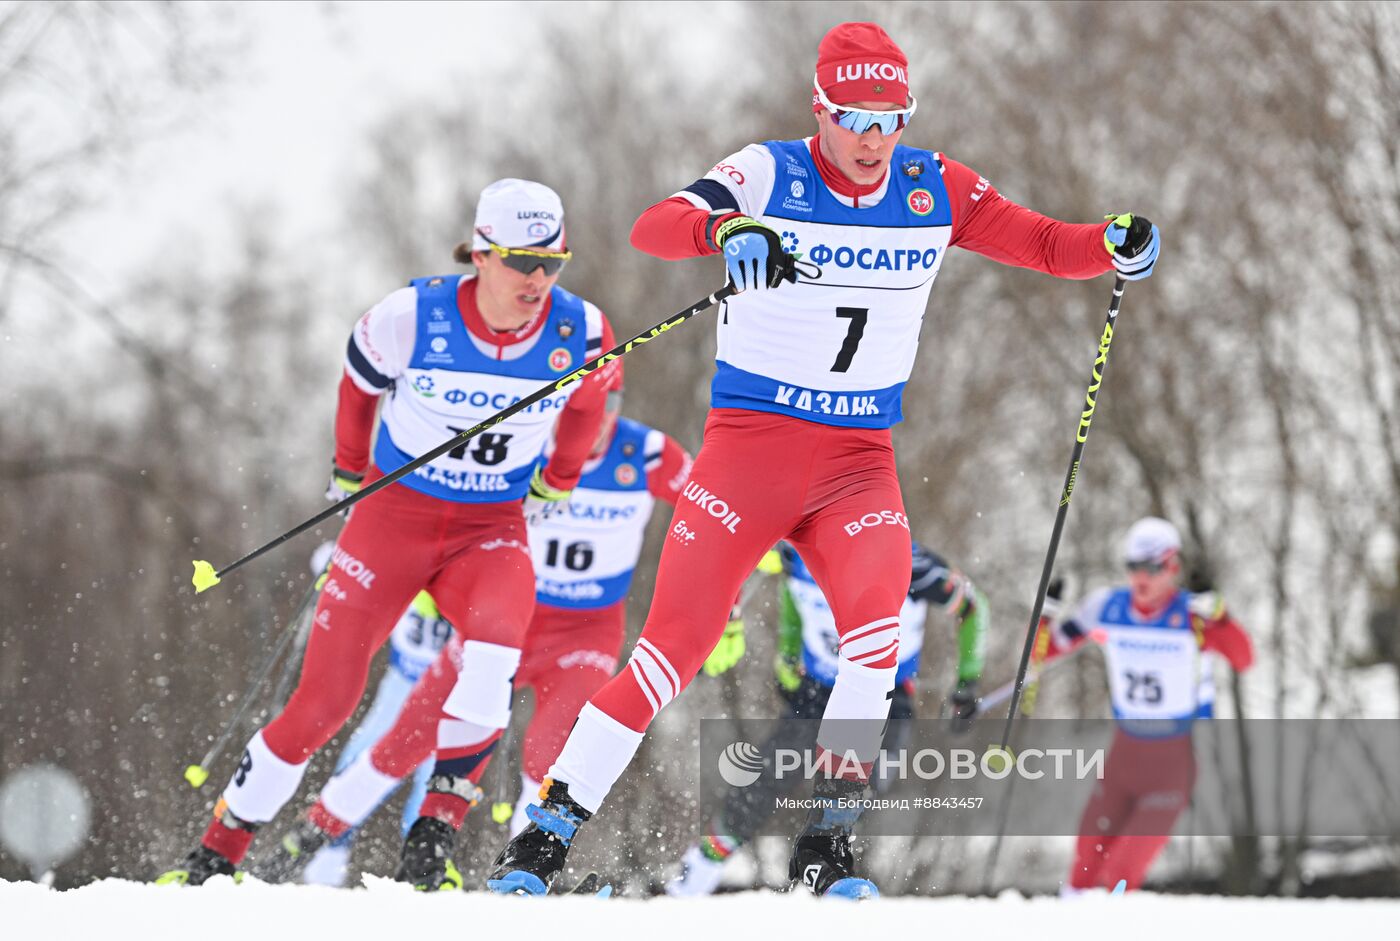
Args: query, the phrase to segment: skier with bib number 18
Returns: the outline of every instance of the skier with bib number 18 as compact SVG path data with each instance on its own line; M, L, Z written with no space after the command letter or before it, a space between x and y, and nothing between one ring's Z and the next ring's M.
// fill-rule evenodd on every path
M627 666L586 704L529 813L533 822L501 851L487 885L498 893L548 893L580 828L598 809L635 754L650 722L693 678L721 635L734 592L771 546L784 538L800 552L833 612L840 641L838 670L820 728L813 808L794 844L789 874L817 894L863 898L879 894L871 881L858 877L850 840L856 815L846 809L865 794L896 676L900 608L910 583L911 545L907 530L884 522L904 515L889 428L901 419L900 393L912 370L924 309L947 248L959 246L999 261L1079 280L1114 271L1125 280L1150 276L1161 248L1157 228L1141 216L1117 214L1107 222L1077 225L1056 221L1014 204L969 168L937 152L901 146L899 140L915 113L904 54L879 25L847 22L832 29L820 43L812 100L818 132L809 139L748 145L677 194L647 209L633 227L633 246L667 260L722 254L737 289L718 317L718 358L704 440L663 548L651 610ZM820 280L796 278L794 252L822 268Z
M511 686L536 601L526 521L556 513L574 488L603 421L610 373L607 367L532 406L356 506L336 542L328 580L320 596L298 686L279 715L253 735L198 844L181 863L157 881L196 886L215 875L234 875L260 826L272 820L297 791L311 758L349 719L364 690L371 661L416 593L426 589L462 640L462 681L442 708L451 718L438 725L437 758L419 821L463 816L476 790L468 775L491 753L510 719ZM338 404L330 497L342 496L396 469L614 345L611 327L599 308L556 285L568 260L562 201L552 189L537 182L505 178L482 190L470 239L454 249L455 260L474 265L477 274L420 278L384 298L359 319L348 342ZM555 447L543 468L538 461L552 433Z

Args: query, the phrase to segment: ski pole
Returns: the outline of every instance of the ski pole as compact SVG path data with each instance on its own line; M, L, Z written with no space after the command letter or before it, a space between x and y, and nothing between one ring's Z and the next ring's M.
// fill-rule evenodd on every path
M987 860L984 876L984 893L990 895L992 891L994 872L1004 838L1012 800L1014 795L1015 777L1011 776L1007 781L999 810L995 839ZM1027 672L1026 685L1034 684L1059 667L1077 657L1084 651L1096 645L1085 640L1065 654L1044 664L1039 671L1031 670ZM1010 698L1015 689L1015 683L1011 682L991 693L979 702L979 711L992 708ZM1022 700L1020 710L1029 717L1034 709L1035 697L1027 697ZM1099 637L1096 642L1101 645L1103 638Z
M1034 669L1028 670L1024 680L1025 685L1033 684L1094 645L1085 641L1063 655L1052 660L1042 666L1038 671ZM1012 681L990 692L979 700L978 711L985 712L1010 699L1016 689L1016 682Z
M300 626L314 607L314 603L319 594L324 576L320 576L309 588L291 621L283 628L281 637L263 660L252 683L219 737L208 750L199 763L187 766L184 773L185 780L195 789L202 787L209 775L208 766L219 756L235 732L239 724L274 665L288 646L291 639L299 633Z
M480 433L499 424L574 382L583 380L608 364L733 295L737 291L731 283L590 361L556 381L541 388L383 477L301 523L217 571L208 561L195 559L193 581L197 594L213 587L225 576L281 544L379 491L439 457L461 446Z
M1016 684L1014 680L983 696L978 703L978 712L989 711L1012 697L1015 690ZM1033 684L1040 679L1040 672L1030 669L1025 676L1025 684ZM1043 672L1048 672L1056 664L1052 664Z
M511 730L508 725L502 732L495 751L496 755L497 769L495 773L495 798L491 807L491 819L498 825L508 825L513 816L515 803L509 798L506 768L508 764L511 751Z
M269 701L272 708L279 709L285 704L291 690L292 683L298 674L305 652L313 621L312 617L303 617L292 644L292 652L283 664Z
M720 677L721 692L726 711L734 728L734 733L737 739L747 741L748 736L743 718L736 673L735 669L728 669ZM769 559L777 554L774 550L769 550L754 571L747 576L735 605L736 609L742 613L757 594L766 581L765 576L776 573L781 573L781 561L777 561L776 568Z
M1123 293L1126 282L1120 277L1115 279L1113 294L1091 372L1091 380L1086 391L1086 408L1081 412L1068 471L1057 513L1011 696L1011 704L1001 741L1001 750L1006 750L1025 683L1036 634L1050 583L1053 566L1072 495L1080 470L1083 451L1101 387Z
M1113 294L1091 372L1091 379L1086 392L1086 407L1081 413L1074 446L1023 648L1016 677L1010 695L1011 701L999 748L1005 760L1013 764L1008 748L1012 730L1026 681L1030 659L1049 587L1054 562L1071 498L1079 473L1084 447L1103 379L1123 292L1126 282L1120 277L1115 279ZM998 857L1007 824L1015 775L1009 775L1007 791L1001 802L996 838L985 869L985 890L990 893Z

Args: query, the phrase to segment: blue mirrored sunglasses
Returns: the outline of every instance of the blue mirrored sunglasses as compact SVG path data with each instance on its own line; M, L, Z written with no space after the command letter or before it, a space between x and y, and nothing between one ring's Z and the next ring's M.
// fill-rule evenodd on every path
M874 127L878 127L883 135L890 135L904 128L915 113L918 103L911 95L908 109L885 111L873 111L839 106L830 101L814 76L814 88L818 101L832 116L833 121L839 126L856 134L862 134Z

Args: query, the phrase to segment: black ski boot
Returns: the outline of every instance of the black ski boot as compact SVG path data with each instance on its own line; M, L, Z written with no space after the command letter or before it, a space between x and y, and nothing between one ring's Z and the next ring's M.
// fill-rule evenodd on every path
M542 790L544 796L540 804L529 804L527 814L531 822L522 832L510 841L497 858L487 884L489 890L500 894L545 895L564 867L568 850L580 824L591 818L591 813L579 805L569 796L567 785L547 779Z
M238 872L235 863L222 854L200 843L185 859L180 867L169 870L157 877L156 884L164 885L169 884L199 886L218 874L232 876L237 883L242 881L242 873ZM217 825L238 834L230 838L233 845L242 845L244 852L260 825L239 819L221 800L216 810Z
M462 878L452 858L455 848L456 831L450 824L432 817L419 817L407 834L401 853L400 865L395 875L395 880L412 884L420 891L448 891L462 889Z
M219 853L200 845L188 855L181 866L161 874L155 881L158 886L168 884L198 886L217 875L226 875L234 877L235 881L241 881L242 874L237 871L235 865Z
M866 788L864 782L835 779L822 779L817 782L814 793L815 806L809 813L805 826L796 838L789 866L789 878L794 882L800 882L816 895L860 899L878 898L879 892L875 885L868 880L854 876L855 861L851 847L851 831L861 812L859 801L865 796ZM840 806L843 801L856 803L852 806Z
M277 848L269 858L260 861L251 867L250 872L253 878L272 884L288 882L298 878L315 853L329 841L329 835L308 820L302 820L283 836Z

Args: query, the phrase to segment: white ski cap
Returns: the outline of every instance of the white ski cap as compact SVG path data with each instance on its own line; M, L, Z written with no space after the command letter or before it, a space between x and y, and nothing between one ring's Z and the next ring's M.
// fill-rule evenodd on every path
M507 178L492 183L485 188L479 197L472 235L472 251L487 251L491 243L505 247L563 250L565 242L562 201L556 192L544 184L519 179Z
M1167 520L1156 517L1146 517L1133 524L1126 537L1124 548L1124 558L1127 563L1148 562L1163 562L1177 554L1181 548L1181 537L1176 527Z

